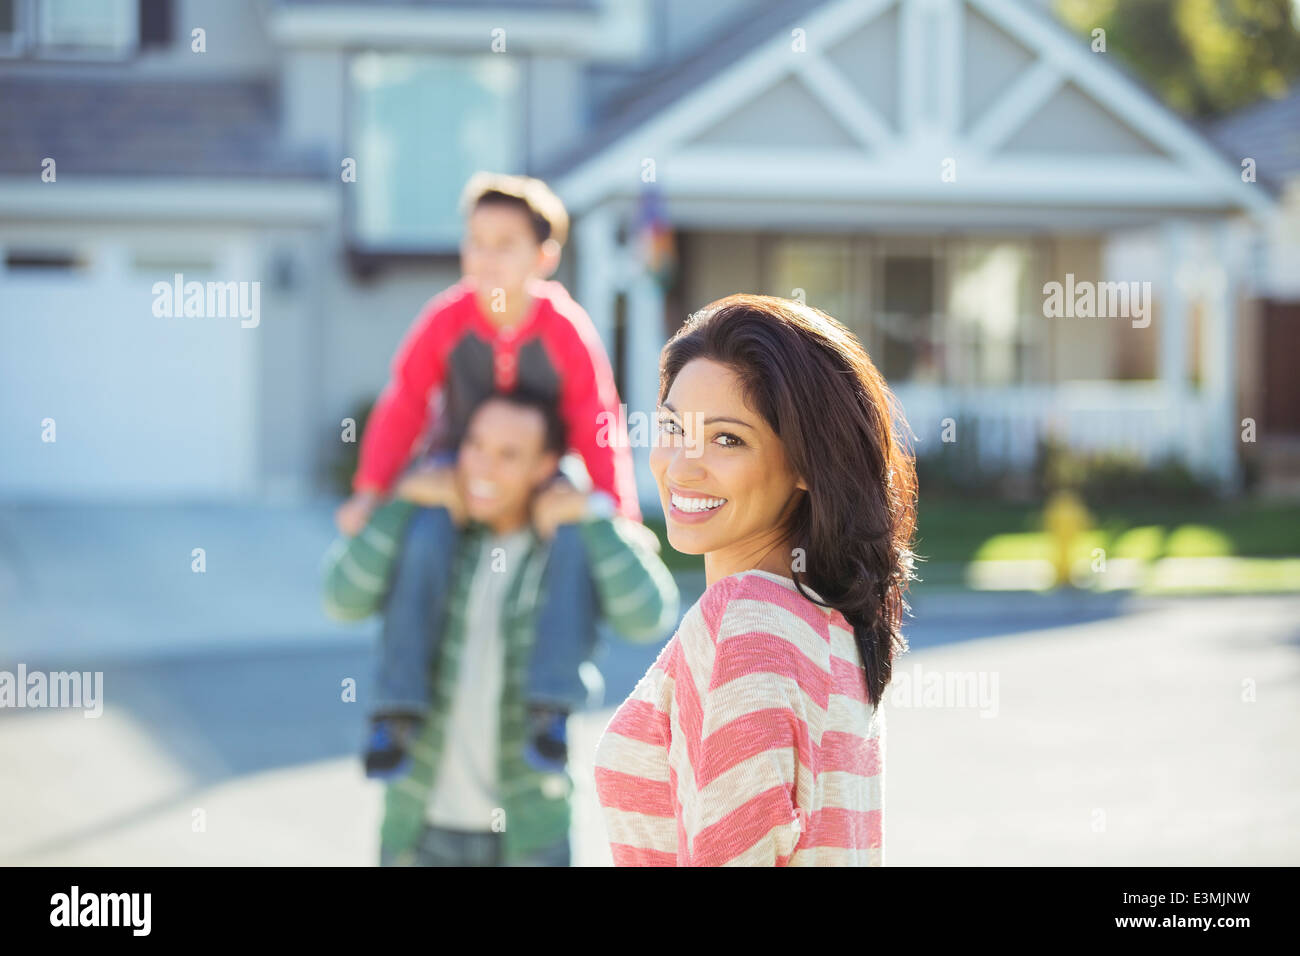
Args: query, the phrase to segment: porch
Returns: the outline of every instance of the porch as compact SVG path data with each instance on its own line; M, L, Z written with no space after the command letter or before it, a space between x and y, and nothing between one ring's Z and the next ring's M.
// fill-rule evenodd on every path
M1235 347L1244 242L1224 221L1172 219L1155 224L1157 258L1127 266L1105 261L1106 232L1052 233L1026 227L925 234L885 224L873 232L831 232L823 224L798 223L783 232L703 226L676 232L680 273L667 290L645 272L630 227L611 205L579 221L578 294L603 332L628 410L651 414L657 401L657 355L688 314L727 294L744 290L805 300L841 321L861 340L900 400L919 458L935 455L949 442L960 442L981 468L1024 471L1034 464L1040 440L1052 435L1076 452L1121 452L1149 465L1170 456L1230 492L1241 480ZM1145 317L1051 315L1045 308L1045 285L1069 275L1081 284L1142 278L1151 289ZM644 448L633 448L643 502L652 509L658 500ZM605 253L594 259L586 253L598 243Z

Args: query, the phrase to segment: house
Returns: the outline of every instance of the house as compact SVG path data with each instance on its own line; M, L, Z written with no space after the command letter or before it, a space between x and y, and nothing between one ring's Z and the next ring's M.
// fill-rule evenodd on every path
M1254 161L1259 177L1269 179L1281 197L1277 212L1256 235L1252 250L1253 292L1243 316L1242 414L1249 412L1257 427L1257 463L1264 491L1300 496L1300 379L1294 367L1300 354L1300 87L1293 87L1285 97L1264 101L1207 124L1206 133L1225 148L1233 148Z
M1243 182L1239 158L1168 111L1110 59L1069 33L1033 0L514 0L510 2L283 0L106 0L96 5L24 0L0 7L0 379L1 494L10 497L291 497L319 490L359 403L381 388L393 349L423 301L456 278L457 190L475 168L523 171L548 178L570 206L575 228L560 274L605 337L630 413L654 411L659 347L689 312L736 290L798 296L838 317L859 335L900 396L923 456L955 436L989 459L1027 467L1039 436L1053 430L1080 447L1126 447L1149 459L1169 451L1232 488L1239 479L1238 311L1251 292L1250 244L1278 207L1272 185ZM671 222L679 261L669 287L647 270L638 240L638 206L651 189ZM1155 230L1158 255L1139 275L1108 274L1110 239L1131 230ZM223 288L246 303L256 282L258 320L221 307ZM642 446L634 449L646 510L658 500Z

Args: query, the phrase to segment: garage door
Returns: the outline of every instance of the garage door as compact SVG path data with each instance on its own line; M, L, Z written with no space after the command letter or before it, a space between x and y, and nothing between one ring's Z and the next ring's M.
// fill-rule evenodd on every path
M38 249L8 239L0 249L0 497L11 498L221 498L248 493L253 482L256 329L242 328L238 317L167 318L154 316L154 282L173 279L160 262L143 261L129 247L44 242ZM235 259L228 248L191 261L193 268L211 273L185 275L185 281L221 278Z

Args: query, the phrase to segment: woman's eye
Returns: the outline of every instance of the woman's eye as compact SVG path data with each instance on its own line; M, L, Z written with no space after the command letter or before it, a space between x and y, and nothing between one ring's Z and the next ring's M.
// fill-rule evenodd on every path
M679 435L684 434L677 422L666 418L659 421L660 431L668 434ZM744 442L734 435L729 433L719 433L717 440L725 440L720 442L723 447L739 447L744 445Z

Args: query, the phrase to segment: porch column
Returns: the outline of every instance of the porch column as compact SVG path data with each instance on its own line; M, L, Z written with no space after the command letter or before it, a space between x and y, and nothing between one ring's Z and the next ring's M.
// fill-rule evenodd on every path
M639 499L644 516L655 516L661 513L658 488L649 467L649 453L657 433L658 367L660 353L665 343L664 328L665 298L660 284L648 273L640 271L630 277L628 290L626 393L622 400L627 404L630 423L637 421L633 416L645 417L644 441L633 435L633 450Z
M1191 400L1188 355L1190 313L1188 307L1193 278L1194 265L1191 254L1190 227L1184 220L1167 220L1162 224L1163 254L1163 273L1159 291L1160 297L1159 338L1157 354L1157 370L1166 407L1165 426L1176 435L1174 445L1179 448L1183 460L1195 468L1203 459L1203 449L1199 448L1194 433L1194 415L1189 415Z
M589 315L604 344L607 354L614 356L614 312L617 289L618 248L616 236L616 224L612 211L606 206L599 206L588 211L578 220L575 232L577 240L576 299Z
M1208 411L1210 442L1209 454L1211 466L1226 492L1233 493L1240 489L1239 447L1240 425L1236 415L1237 409L1237 301L1239 249L1227 220L1218 220L1211 228L1212 261L1201 274L1206 304L1201 376Z

